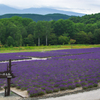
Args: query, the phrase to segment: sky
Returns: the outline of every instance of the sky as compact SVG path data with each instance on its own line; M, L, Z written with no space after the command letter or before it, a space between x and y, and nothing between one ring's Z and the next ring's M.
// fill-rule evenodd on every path
M88 14L92 14L99 13L100 11L100 0L0 0L0 4L4 4L15 8L21 9L32 8L30 7L37 8L46 7L58 9L58 10L71 11L81 13Z

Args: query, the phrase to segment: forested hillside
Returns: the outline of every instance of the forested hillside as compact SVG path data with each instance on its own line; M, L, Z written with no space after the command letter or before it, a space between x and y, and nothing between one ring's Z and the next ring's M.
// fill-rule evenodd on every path
M56 13L54 14L41 15L37 14L8 14L2 15L1 14L0 19L5 18L10 18L16 16L18 16L24 18L31 18L32 20L37 22L38 21L44 21L42 20L48 21L55 20L56 21L60 19L70 19L68 18L73 17L68 15L62 14L58 14Z
M67 20L60 19L56 21L55 20L47 21L38 21L36 22L31 19L27 18L23 18L21 17L15 16L11 18L6 18L0 19L0 45L7 46L23 46L30 45L28 46L39 45L51 45L66 44L70 43L70 39L72 39L76 40L75 44L100 44L100 23L99 19L100 15L98 14L94 15L88 15L81 17L77 17L76 19L80 18L78 19L81 20L76 22L75 23L74 18L66 19ZM95 20L93 23L92 20L87 23L85 21L89 20L94 16L95 16ZM97 18L98 15L98 20Z
M100 21L100 13L96 13L98 14L86 15L85 15L81 17L77 16L79 17L72 17L69 19L76 23L80 23L78 22L86 24L92 24L97 22Z

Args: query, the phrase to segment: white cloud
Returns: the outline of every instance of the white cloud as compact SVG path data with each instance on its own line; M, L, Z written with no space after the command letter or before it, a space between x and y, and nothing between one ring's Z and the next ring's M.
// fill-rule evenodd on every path
M0 3L8 5L13 7L22 8L38 7L49 7L59 9L68 10L81 13L88 13L86 14L96 13L100 12L100 0L0 0Z

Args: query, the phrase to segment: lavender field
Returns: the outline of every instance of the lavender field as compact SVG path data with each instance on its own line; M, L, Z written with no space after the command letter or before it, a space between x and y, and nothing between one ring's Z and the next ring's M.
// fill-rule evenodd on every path
M47 93L51 93L69 89L73 89L77 87L81 87L84 89L90 88L97 87L99 82L100 82L100 48L91 48L87 49L73 49L63 50L59 50L44 52L30 52L16 53L12 53L0 54L0 61L5 61L11 59L25 59L28 57L46 57L49 59L45 60L37 60L16 62L12 62L12 71L16 77L12 79L12 86L16 86L14 87L19 88L22 90L27 90L30 96L36 96L43 95ZM7 63L0 63L0 72L2 71L6 71ZM0 87L6 84L6 79L0 79Z

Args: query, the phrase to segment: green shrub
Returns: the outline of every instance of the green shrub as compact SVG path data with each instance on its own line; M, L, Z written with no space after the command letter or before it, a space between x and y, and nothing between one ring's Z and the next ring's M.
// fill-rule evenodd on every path
M35 94L30 94L30 97L34 97L38 96L38 93L33 93Z
M20 86L15 87L18 89L20 89Z
M46 93L52 93L54 91L50 90L46 90Z
M59 90L60 89L56 88L52 91L54 92L58 92Z
M94 88L95 87L99 86L97 84L93 84Z
M21 90L23 91L27 89L26 87L22 87Z
M92 88L93 86L94 85L89 85L88 88Z
M84 90L88 88L89 87L85 86L83 88Z
M76 87L80 87L82 85L80 84L76 84Z
M15 85L13 84L11 84L11 87L15 87Z
M45 87L41 87L41 89L45 90Z
M42 91L38 93L39 96L42 95L46 94Z
M0 86L0 90L4 90L1 88Z
M74 89L76 87L72 86L68 86L68 89Z
M60 85L56 84L55 83L54 87L58 87Z
M60 87L61 92L62 91L67 89L64 87Z

